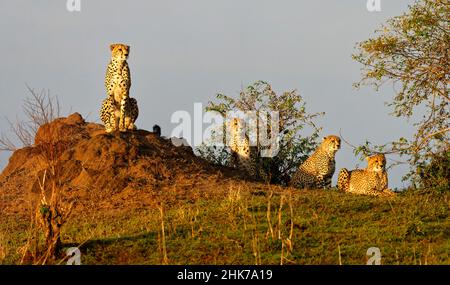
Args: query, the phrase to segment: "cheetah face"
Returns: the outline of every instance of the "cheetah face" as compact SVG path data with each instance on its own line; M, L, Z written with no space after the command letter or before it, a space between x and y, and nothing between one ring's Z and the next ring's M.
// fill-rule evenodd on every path
M238 128L239 126L239 119L235 118L233 118L232 121L232 125L234 128Z
M340 148L341 142L340 138L338 136L332 135L330 135L323 138L321 146L327 151L327 153L334 155Z
M120 44L111 44L110 46L112 58L117 59L115 60L125 61L128 57L130 48L128 45Z
M232 133L240 133L242 127L241 122L239 118L232 118L230 122L230 129Z
M370 170L378 172L385 171L386 161L384 154L377 154L366 158L368 161L368 165L367 169Z

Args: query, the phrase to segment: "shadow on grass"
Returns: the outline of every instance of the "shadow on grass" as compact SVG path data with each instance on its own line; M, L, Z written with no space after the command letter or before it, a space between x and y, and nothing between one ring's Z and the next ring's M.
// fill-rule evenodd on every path
M62 246L64 248L75 247L79 247L80 250L95 249L93 248L101 247L112 246L116 245L123 246L130 243L139 242L147 242L152 241L156 244L158 237L158 233L153 231L152 232L148 232L132 236L127 236L112 238L96 239L90 240L81 245L81 247L79 243L63 243Z

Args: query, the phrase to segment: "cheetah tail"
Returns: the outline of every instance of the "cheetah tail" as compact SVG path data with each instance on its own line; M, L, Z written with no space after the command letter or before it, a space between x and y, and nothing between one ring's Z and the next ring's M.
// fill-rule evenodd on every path
M349 187L350 176L350 172L345 168L342 168L339 173L338 177L337 186L340 191L348 191Z

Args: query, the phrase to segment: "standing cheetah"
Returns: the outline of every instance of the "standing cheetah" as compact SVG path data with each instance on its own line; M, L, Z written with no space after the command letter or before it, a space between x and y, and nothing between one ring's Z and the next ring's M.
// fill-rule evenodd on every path
M331 187L331 180L335 170L335 154L340 148L340 139L338 136L330 135L325 137L324 137L322 142L313 154L301 165L293 176L290 182L290 186L300 188L313 189Z
M131 84L130 70L126 61L129 53L129 46L122 44L113 44L110 46L111 52L111 60L107 68L105 79L105 85L108 97L102 102L102 106L100 112L100 117L105 125L106 132L111 132L117 130L123 131L136 129L134 123L138 116L139 112L136 99L129 97L129 91Z
M395 194L388 188L388 180L387 173L385 169L386 161L384 154L377 154L366 158L368 161L368 165L366 169L357 169L349 171L345 168L341 169L339 173L337 186L339 190L352 193L378 196L383 195L391 195Z

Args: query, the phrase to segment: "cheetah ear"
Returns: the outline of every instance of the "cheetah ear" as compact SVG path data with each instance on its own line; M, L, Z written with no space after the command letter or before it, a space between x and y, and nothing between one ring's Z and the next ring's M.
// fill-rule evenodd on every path
M325 141L326 139L326 137L324 137L323 136L322 141Z
M110 50L113 51L116 46L116 44L111 44L110 46Z

